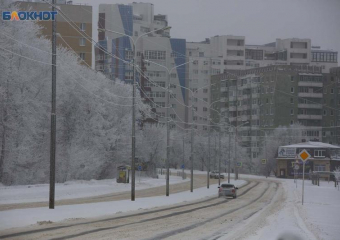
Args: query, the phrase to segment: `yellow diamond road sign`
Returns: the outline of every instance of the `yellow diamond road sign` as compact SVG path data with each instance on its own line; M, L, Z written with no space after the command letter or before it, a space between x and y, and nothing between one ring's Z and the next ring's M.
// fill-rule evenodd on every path
M300 159L304 162L308 160L311 156L305 149L301 151L298 156L299 156Z

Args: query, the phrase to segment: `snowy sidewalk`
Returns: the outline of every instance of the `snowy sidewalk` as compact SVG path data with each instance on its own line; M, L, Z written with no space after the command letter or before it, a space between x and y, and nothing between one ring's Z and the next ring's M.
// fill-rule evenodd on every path
M51 210L47 208L41 208L21 209L5 211L1 211L0 224L0 230L16 227L23 227L28 225L35 224L39 221L50 221L54 222L72 218L81 218L100 217L117 213L146 209L181 203L187 201L191 201L213 196L217 196L217 184L213 184L208 190L206 187L195 189L193 193L188 191L174 194L170 193L170 197L162 196L143 198L139 198L134 202L127 200L119 201L84 204L57 206L55 210ZM230 181L238 186L244 185L247 181L241 180Z
M126 184L116 183L116 179L108 179L104 180L94 180L86 181L82 180L74 181L70 181L63 183L56 183L56 200L67 199L81 198L101 195L113 193L130 191L132 185ZM49 193L49 184L37 184L35 185L30 185L8 186L0 185L0 204L39 202L48 201ZM159 179L147 178L141 177L140 179L137 172L136 177L136 190L156 187L166 185L164 175L159 175ZM170 184L175 184L188 181L191 179L182 180L182 177L170 176Z
M308 240L314 240L318 239L327 240L335 240L339 239L340 233L339 223L340 219L340 192L334 186L334 182L330 182L320 181L320 186L312 185L310 180L305 180L305 190L304 205L302 205L302 180L298 180L297 188L293 179L281 179L285 190L287 199L283 203L282 208L268 216L266 219L263 219L262 227L257 229L253 233L248 235L245 239L250 240L260 240L265 239L272 240L276 240L279 236L283 239L288 239L289 234L301 237L295 239ZM249 222L245 222L243 227L250 228L254 223ZM256 215L254 215L254 221L259 221Z

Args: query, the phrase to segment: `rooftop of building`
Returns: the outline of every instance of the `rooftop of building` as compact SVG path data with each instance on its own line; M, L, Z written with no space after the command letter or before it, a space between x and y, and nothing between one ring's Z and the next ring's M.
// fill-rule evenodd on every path
M289 145L283 146L280 147L298 148L325 148L340 149L340 147L330 144L321 142L317 142L309 141L310 142L306 142Z

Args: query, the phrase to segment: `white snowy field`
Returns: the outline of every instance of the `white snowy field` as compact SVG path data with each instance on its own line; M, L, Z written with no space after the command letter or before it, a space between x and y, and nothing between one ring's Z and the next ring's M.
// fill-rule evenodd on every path
M208 190L206 187L195 189L192 193L189 191L172 194L168 197L162 196L143 198L139 198L133 202L129 200L83 204L58 206L53 210L48 209L47 207L41 208L17 209L15 210L1 211L0 224L0 230L2 230L17 227L23 227L43 221L50 221L55 222L73 218L83 218L100 217L117 213L132 211L143 209L147 209L180 203L182 202L191 201L213 196L217 196L217 184L213 184ZM239 187L247 183L244 180L230 181Z
M310 180L305 180L305 186L304 205L302 205L302 180L298 180L297 187L293 180L289 179L282 179L283 186L286 193L286 199L278 210L271 211L270 216L266 218L260 218L261 212L259 212L238 227L250 227L255 224L251 221L261 222L259 227L255 228L252 234L243 239L252 240L260 240L264 239L271 240L281 239L312 240L316 239L325 240L338 240L340 235L340 230L339 226L340 218L340 191L334 187L334 182L330 182L320 181L320 186L312 185ZM298 238L292 238L293 235ZM270 204L274 204L275 200ZM268 212L264 214L268 216Z
M66 199L70 199L94 196L119 192L130 191L132 185L128 184L117 183L115 179L108 179L104 180L94 180L86 181L82 180L74 181L70 181L63 183L57 183L56 185L55 194L56 200ZM49 184L38 184L36 185L28 185L8 186L0 185L0 204L19 203L26 202L37 202L48 201L49 195ZM159 179L155 179L142 177L140 179L137 172L136 179L136 190L138 190L160 186L161 186L166 184L164 175L159 175ZM174 176L170 176L170 184L174 184L189 181L189 179L184 180L180 177Z

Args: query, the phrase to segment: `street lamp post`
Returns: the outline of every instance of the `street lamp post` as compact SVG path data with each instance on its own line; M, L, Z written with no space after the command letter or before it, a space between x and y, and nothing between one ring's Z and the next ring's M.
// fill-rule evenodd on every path
M167 170L166 179L166 196L169 196L169 164L170 150L169 152L170 144L170 140L169 115L169 111L170 105L169 107L170 91L170 76L172 71L177 68L186 64L190 63L191 61L175 66L174 67L170 69L165 66L149 60L145 60L145 61L161 67L167 70L167 81L166 85L167 89L167 95L166 114L166 119L167 135L166 140L167 138L166 157L166 166Z
M135 39L133 37L123 33L117 32L112 30L102 29L98 29L98 31L106 31L114 33L120 35L129 37L133 45L133 56L134 54L133 63L133 88L132 109L132 149L131 170L131 201L135 201L135 124L136 120L135 115L135 98L136 78L135 70L137 54L136 49L136 44L139 39L144 36L157 31L170 29L171 27L167 26L161 29L155 29L149 32L142 34Z

